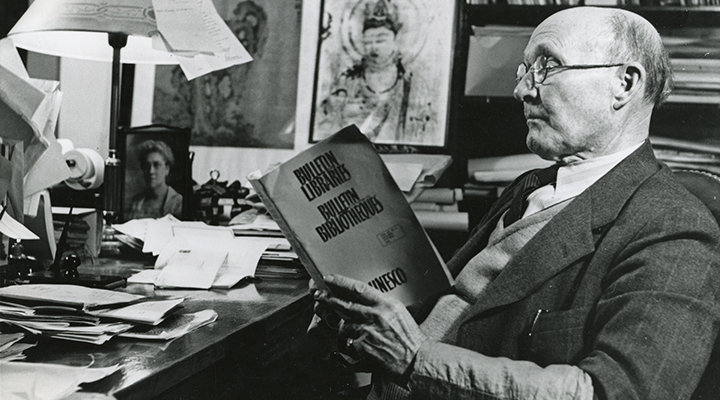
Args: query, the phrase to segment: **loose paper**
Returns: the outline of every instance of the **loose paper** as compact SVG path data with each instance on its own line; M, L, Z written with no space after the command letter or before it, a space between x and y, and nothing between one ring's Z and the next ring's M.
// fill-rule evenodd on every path
M110 375L119 369L118 365L105 368L97 368L77 367L51 364L16 362L0 362L0 376L2 376L2 385L0 385L0 398L4 400L21 400L29 399L40 400L61 399L77 391L81 383L96 381Z
M209 72L248 62L253 59L250 55L218 14L210 0L153 0L153 5L160 37L153 37L153 47L171 51L179 63L188 81Z

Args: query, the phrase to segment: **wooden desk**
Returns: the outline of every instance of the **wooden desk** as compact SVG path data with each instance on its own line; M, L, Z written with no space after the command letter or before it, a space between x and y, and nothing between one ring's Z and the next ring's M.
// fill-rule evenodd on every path
M316 351L319 346L311 342L305 332L312 313L312 300L307 293L307 280L270 280L225 291L185 290L155 290L156 295L169 294L186 296L185 313L213 308L218 314L217 321L173 341L145 341L116 338L101 346L54 340L42 340L37 347L26 351L29 361L84 365L93 360L96 368L120 364L121 370L100 381L84 386L84 391L112 395L119 399L145 399L150 398L173 399L223 399L227 398L260 399L321 399L328 392L327 381L333 379L323 374ZM152 290L152 285L128 285L126 291L144 293Z

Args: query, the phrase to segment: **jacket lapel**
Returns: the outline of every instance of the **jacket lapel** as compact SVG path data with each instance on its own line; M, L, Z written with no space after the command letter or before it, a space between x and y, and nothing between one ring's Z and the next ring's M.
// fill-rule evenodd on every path
M659 169L650 144L647 140L643 145L575 199L556 215L514 256L495 280L488 284L478 302L472 306L467 318L492 308L512 303L529 295L545 282L574 262L595 251L595 242L606 226L615 220L627 201L642 183Z

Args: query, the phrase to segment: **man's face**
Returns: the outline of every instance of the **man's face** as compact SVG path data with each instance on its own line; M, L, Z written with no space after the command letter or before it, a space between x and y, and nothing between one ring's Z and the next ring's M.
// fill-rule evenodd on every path
M397 51L397 46L395 40L395 35L392 30L384 27L378 27L376 28L370 28L364 31L362 40L365 53L366 60L376 64L384 64L393 59Z
M617 73L616 67L595 69L550 71L542 83L532 87L532 73L526 74L515 87L514 96L524 103L524 112L528 128L526 143L530 150L548 160L568 160L569 156L590 154L605 145L612 138L612 99L610 84L612 75ZM570 16L561 14L550 18L537 27L525 49L524 63L531 66L538 56L548 57L548 66L606 63L604 39L610 36L605 27L594 18L574 15Z
M146 158L141 165L146 185L150 188L155 188L166 183L166 179L169 173L169 167L161 154L157 152L151 152L146 157Z

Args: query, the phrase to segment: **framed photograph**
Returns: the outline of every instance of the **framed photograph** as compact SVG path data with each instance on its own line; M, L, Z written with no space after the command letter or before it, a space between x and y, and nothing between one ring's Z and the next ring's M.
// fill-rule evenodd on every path
M136 128L123 129L119 130L119 156L123 166L121 217L122 221L143 218L158 218L170 214L182 220L193 214L189 208L191 202L191 159L189 150L190 130L162 125L150 125Z
M324 0L322 5L314 86L310 141L317 142L353 123L376 144L406 145L444 147L447 141L447 122L454 39L455 1L411 0Z

